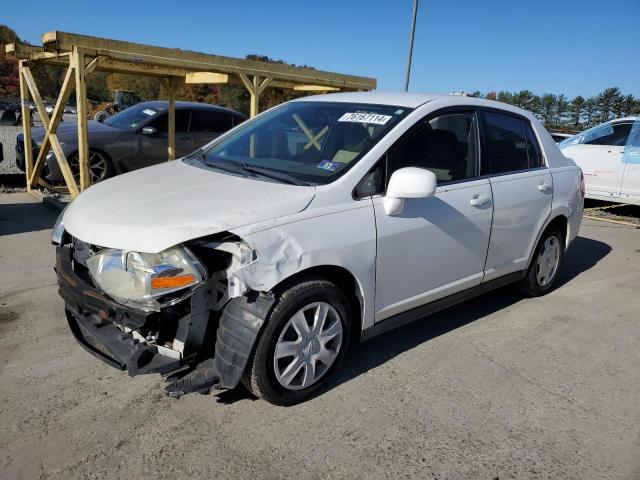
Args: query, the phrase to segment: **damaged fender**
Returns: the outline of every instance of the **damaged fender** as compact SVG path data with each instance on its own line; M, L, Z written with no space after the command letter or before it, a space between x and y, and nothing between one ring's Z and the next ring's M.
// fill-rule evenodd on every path
M329 213L311 219L292 222L253 232L238 230L233 232L244 239L255 250L257 259L233 274L251 290L258 292L269 292L282 282L293 275L301 273L314 267L338 266L348 271L355 279L359 292L363 315L362 322L363 329L374 323L374 308L376 241L374 214L371 199L365 199L348 209Z

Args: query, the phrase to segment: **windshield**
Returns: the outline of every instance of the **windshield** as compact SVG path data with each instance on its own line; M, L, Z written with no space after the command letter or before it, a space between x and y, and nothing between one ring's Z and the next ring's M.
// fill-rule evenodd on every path
M286 104L267 113L201 152L200 159L207 165L227 171L241 171L278 180L301 184L326 184L333 181L358 162L366 152L412 110L404 107L335 102L297 101Z
M152 107L147 104L137 104L118 113L108 118L103 123L112 127L125 130L130 129L136 129L141 123L163 111Z

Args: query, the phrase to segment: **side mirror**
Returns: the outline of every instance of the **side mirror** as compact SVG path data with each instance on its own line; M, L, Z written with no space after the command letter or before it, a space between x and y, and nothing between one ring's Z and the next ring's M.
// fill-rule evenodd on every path
M141 133L146 136L152 136L156 135L158 131L157 130L155 127L148 126L142 128Z
M404 200L408 198L425 198L434 196L436 191L437 179L435 175L432 171L416 167L405 167L394 172L390 178L384 202L385 212L389 215L398 215L403 212L404 204Z

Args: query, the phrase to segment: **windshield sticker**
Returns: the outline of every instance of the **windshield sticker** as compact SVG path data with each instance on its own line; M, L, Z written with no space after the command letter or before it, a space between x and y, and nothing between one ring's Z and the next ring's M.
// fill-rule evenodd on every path
M384 115L371 113L346 113L337 120L340 122L350 122L365 123L383 125L387 123L392 117L388 115Z
M338 168L339 164L333 162L329 160L322 160L318 165L317 163L316 167L328 171L335 172Z
M150 116L152 115L154 115L157 113L153 110L149 109L145 109L144 108L143 113Z

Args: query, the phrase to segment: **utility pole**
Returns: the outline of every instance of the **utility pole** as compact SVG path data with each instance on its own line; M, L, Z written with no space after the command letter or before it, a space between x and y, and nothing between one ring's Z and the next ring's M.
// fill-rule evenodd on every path
M405 86L404 90L408 92L409 86L410 74L412 59L412 54L414 39L416 19L418 6L418 0L413 0L413 11L411 27L410 34L409 51L408 56L408 60L406 73Z

